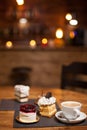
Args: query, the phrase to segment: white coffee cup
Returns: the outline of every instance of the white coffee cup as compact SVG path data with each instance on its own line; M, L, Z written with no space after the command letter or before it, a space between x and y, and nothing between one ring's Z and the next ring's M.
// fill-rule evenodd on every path
M61 103L61 107L63 114L67 119L72 120L76 119L80 114L80 112L82 104L80 102L72 101L66 101Z

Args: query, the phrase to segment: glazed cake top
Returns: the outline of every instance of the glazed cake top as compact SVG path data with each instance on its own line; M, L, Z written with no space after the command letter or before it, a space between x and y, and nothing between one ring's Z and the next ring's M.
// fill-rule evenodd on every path
M20 111L23 112L27 113L36 112L36 106L31 104L24 104L20 105Z

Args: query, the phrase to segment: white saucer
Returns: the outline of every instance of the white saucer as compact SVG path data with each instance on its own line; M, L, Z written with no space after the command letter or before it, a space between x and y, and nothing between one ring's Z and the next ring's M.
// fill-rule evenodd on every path
M87 115L83 112L81 112L79 117L74 120L69 120L69 121L62 116L62 111L58 111L55 115L56 118L60 121L64 123L78 123L86 119L87 117Z

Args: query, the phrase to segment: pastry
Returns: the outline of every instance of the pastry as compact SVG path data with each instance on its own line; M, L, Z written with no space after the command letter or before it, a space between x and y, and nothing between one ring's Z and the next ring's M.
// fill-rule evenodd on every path
M15 97L17 101L22 102L27 102L28 100L29 93L30 87L29 86L21 85L15 85L14 90L15 88Z
M50 92L45 95L47 96L43 96L39 98L38 103L40 114L43 116L52 117L56 112L57 111L56 106L56 98L52 96L52 94Z
M20 121L25 122L32 122L36 121L36 109L35 105L29 104L24 104L20 105L19 117Z

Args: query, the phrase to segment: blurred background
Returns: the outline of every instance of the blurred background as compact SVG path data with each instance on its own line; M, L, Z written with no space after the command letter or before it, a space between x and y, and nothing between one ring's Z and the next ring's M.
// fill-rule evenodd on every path
M61 77L61 69L63 64L68 64L74 61L78 61L85 62L87 61L87 15L87 1L81 0L26 0L0 0L0 61L0 85L13 85L18 83L34 85L39 86L53 86L60 87Z
M52 46L57 47L68 45L85 45L87 41L86 34L87 36L87 18L86 14L87 10L87 2L83 0L75 1L77 0L62 0L64 1L58 0L51 1L49 0L33 0L35 1L29 0L0 0L0 39L1 45L7 44L7 46L11 46L13 43L14 47L16 42L17 44L15 45L19 45L21 41L21 46L25 44L25 46L29 46L27 45L34 46L44 46L48 47ZM7 43L5 42L10 41L12 42Z

